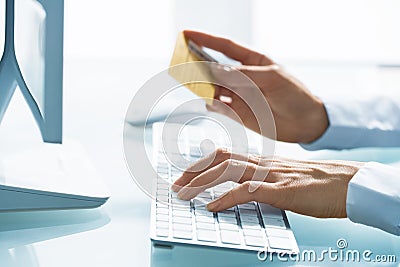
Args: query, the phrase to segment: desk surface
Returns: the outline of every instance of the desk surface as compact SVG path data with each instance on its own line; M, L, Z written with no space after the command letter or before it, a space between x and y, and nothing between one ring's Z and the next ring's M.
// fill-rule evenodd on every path
M134 93L147 79L168 64L159 62L136 63L130 62L66 62L65 73L65 106L64 137L77 140L85 147L97 167L103 175L112 195L110 199L103 207L93 210L49 211L0 214L0 266L15 267L39 266L43 267L64 266L185 266L251 266L280 265L350 265L342 261L306 262L259 261L255 254L201 248L177 247L171 250L159 249L152 249L149 234L150 200L135 184L129 174L123 158L122 139L123 120L126 109ZM385 233L381 231L352 223L346 219L318 219L287 213L301 250L314 250L318 253L325 249L337 249L337 240L341 238L347 241L349 249L362 251L371 250L374 255L396 255L398 261L384 266L400 266L400 238ZM291 157L372 160L393 164L400 162L400 149L365 149L337 152L328 151L306 152L296 145L278 144L277 154ZM16 115L11 111L19 108L13 106L18 102L18 96L0 128L0 146L3 152L21 147L32 138L38 137L38 131L32 123L29 139L24 131L18 131L30 117L21 112ZM302 75L313 74L313 70L306 70ZM318 87L318 82L314 81L311 86ZM354 265L365 266L365 264L350 263Z

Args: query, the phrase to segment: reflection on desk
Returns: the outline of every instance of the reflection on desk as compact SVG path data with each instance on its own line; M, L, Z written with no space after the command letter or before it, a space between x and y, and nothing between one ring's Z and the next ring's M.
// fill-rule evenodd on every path
M0 250L1 266L5 266L9 267L16 266L38 266L33 246L31 244L43 241L92 230L99 228L107 224L110 220L108 216L100 207L96 209L78 210L42 211L18 212L8 212L0 213Z

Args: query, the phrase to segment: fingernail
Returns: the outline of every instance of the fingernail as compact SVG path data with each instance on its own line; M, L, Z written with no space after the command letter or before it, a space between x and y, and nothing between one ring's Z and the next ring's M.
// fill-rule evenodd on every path
M181 187L182 186L180 186L176 184L172 184L171 186L171 190L175 192L178 192Z
M212 202L211 202L207 205L207 209L210 211L213 211L217 209L220 205L220 202L222 201L216 200Z
M194 195L193 190L194 192L193 188L185 187L184 187L180 190L179 191L177 195L178 197L179 198L183 200L189 200L194 197L195 193Z

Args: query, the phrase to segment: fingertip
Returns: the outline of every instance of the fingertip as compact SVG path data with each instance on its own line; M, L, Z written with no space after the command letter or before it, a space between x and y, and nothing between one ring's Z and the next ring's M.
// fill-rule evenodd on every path
M208 205L207 203L207 207L208 211L213 212L217 212L218 210L219 205L220 207L220 200L218 199L216 200L215 200L211 202Z
M170 188L171 188L172 191L176 193L180 190L181 186L177 184L173 183L175 184L172 184Z
M185 37L194 41L193 39L197 39L195 38L198 37L202 35L203 35L205 34L197 31L196 31L188 29L184 29L186 30L183 30L183 33Z
M209 104L207 102L206 107L207 111L215 112L216 110L217 109L213 106L215 105Z
M189 37L193 32L193 31L189 29L186 29L182 31L185 36L185 37Z
M179 199L187 201L193 198L199 193L198 188L192 187L194 186L187 185L183 187L182 187L177 194L177 196Z
M188 200L187 197L188 193L185 187L184 187L177 192L177 197L182 200Z

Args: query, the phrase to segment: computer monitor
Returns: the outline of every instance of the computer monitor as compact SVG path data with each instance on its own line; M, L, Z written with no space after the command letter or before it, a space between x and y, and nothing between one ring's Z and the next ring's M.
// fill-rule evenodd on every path
M17 87L21 90L22 94L40 129L43 141L50 143L62 143L62 102L63 68L63 0L5 0L5 22L4 49L0 64L0 125Z
M31 147L5 154L2 147L0 162L0 211L17 211L55 209L95 208L105 203L109 197L108 191L102 182L98 172L86 155L85 150L77 143L72 141L62 142L63 32L63 0L5 0L6 5L5 14L6 19L5 28L4 51L0 63L0 120L2 119L17 87L21 90L23 96L40 129L41 135L45 143L35 144Z

